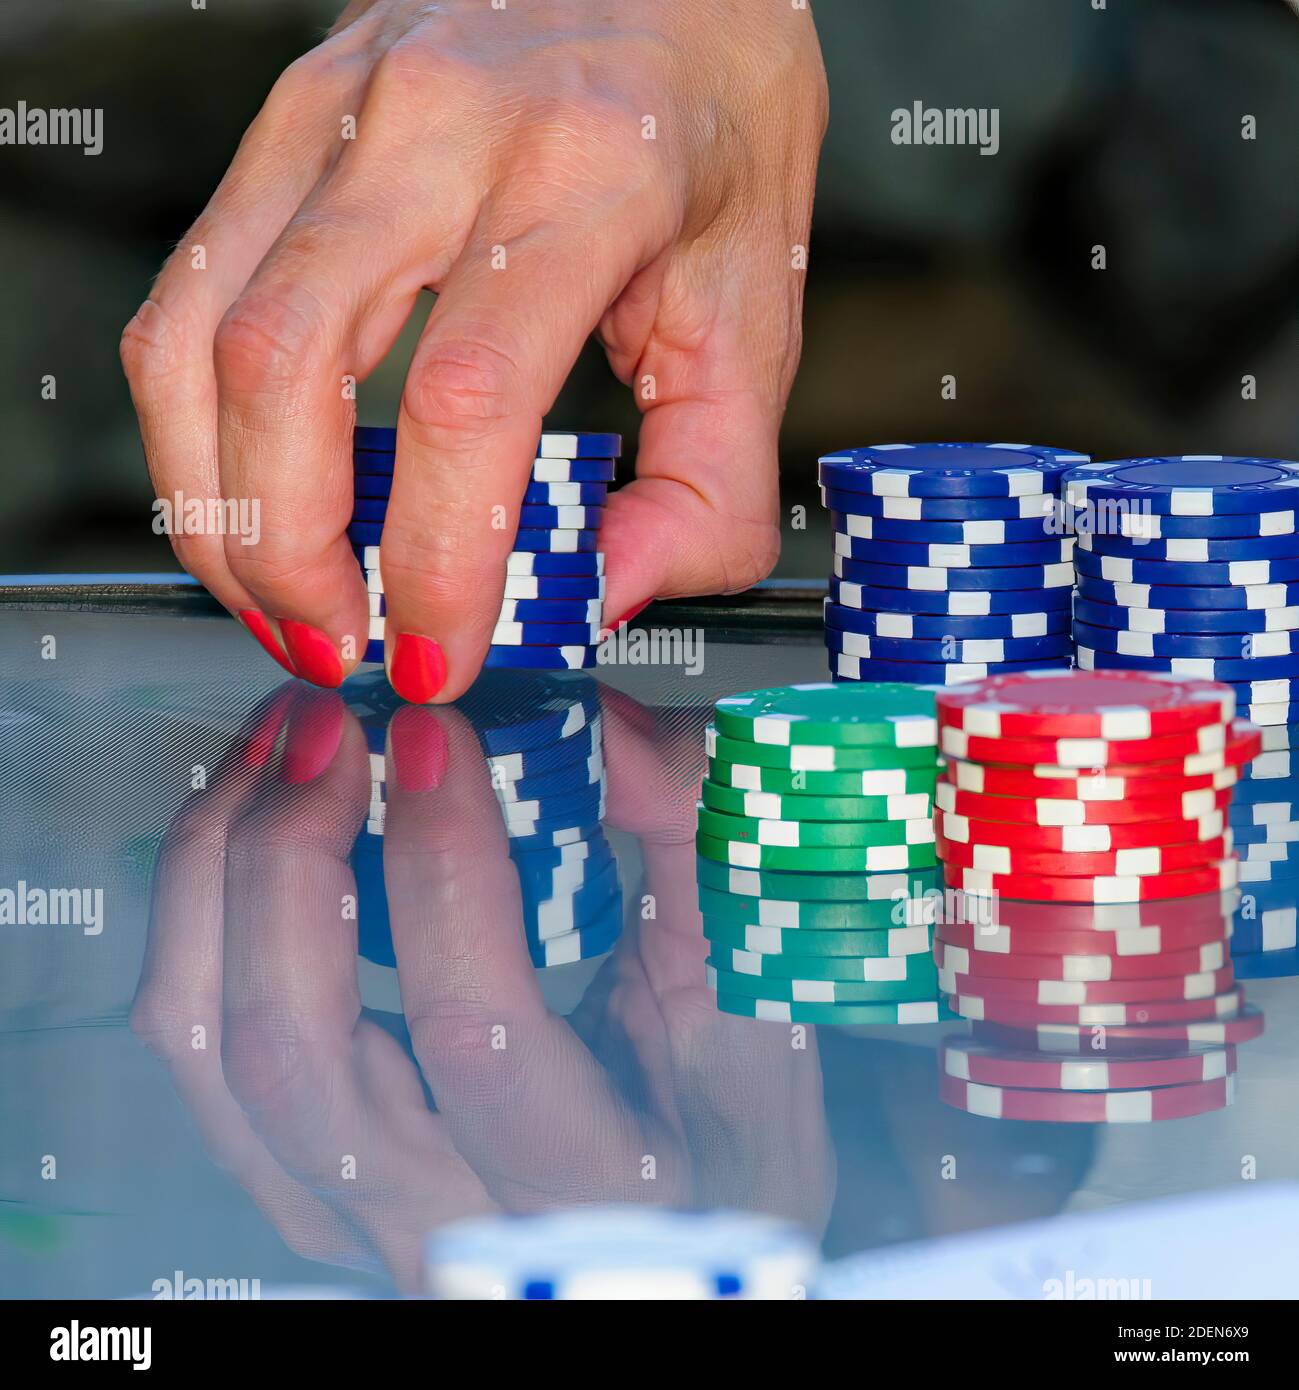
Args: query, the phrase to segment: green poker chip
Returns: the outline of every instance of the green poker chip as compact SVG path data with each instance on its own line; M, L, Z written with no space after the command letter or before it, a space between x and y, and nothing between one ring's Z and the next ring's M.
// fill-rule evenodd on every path
M798 872L748 869L698 856L695 863L699 886L737 895L804 902L816 901L863 902L895 899L898 895L919 896L941 891L941 879L936 868L884 873L844 873Z
M933 694L905 684L831 682L763 689L717 700L714 717L719 733L733 739L774 746L824 744L886 748L934 748L937 742L937 724Z
M884 874L937 865L935 844L893 844L822 848L791 848L718 839L701 832L696 835L696 848L699 855L726 865L743 868L800 871L826 874L879 873Z
M903 1003L938 999L938 988L926 981L856 981L775 978L736 973L719 968L711 956L706 966L707 985L717 993L792 1003L815 1004Z
M793 1003L717 993L715 997L717 1008L724 1013L775 1022L815 1025L928 1024L958 1017L937 1000L894 1003L830 1004Z
M935 764L908 767L894 766L842 771L791 770L787 767L761 766L751 761L737 763L714 757L708 761L708 776L712 785L742 791L814 798L818 797L889 798L900 795L923 794L932 798L940 768Z
M884 797L791 795L757 791L748 791L706 780L702 783L701 794L703 805L711 810L730 816L758 820L827 822L844 821L867 822L894 822L933 817L933 795L923 792Z
M733 950L798 962L828 958L857 960L919 955L932 961L933 926L918 926L864 931L810 930L738 925L730 922L705 919L702 933L714 951Z
M770 980L834 981L860 983L888 983L922 987L916 997L937 997L939 993L936 968L931 951L870 957L796 955L788 953L757 953L714 943L708 961L720 971Z
M711 725L705 729L706 750L709 757L732 763L795 770L838 772L937 766L937 751L933 746L910 748L797 744L786 746L747 742L726 737Z
M839 847L934 844L935 839L933 821L928 815L906 820L862 821L808 821L758 820L709 809L701 804L697 808L697 823L699 831L713 838L761 845L792 848L809 847Z
M941 915L943 897L937 890L924 895L903 893L896 897L865 901L814 901L780 900L734 894L700 886L697 905L706 918L738 924L809 930L877 930L910 925L932 925Z

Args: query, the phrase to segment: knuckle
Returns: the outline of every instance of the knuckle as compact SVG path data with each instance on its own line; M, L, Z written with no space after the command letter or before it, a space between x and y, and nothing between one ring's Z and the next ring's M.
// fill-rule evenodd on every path
M146 386L153 381L164 379L180 368L186 360L189 335L182 331L179 321L165 309L157 299L148 298L124 328L119 345L120 360L128 380L133 387Z
M434 1011L421 1011L408 1018L407 1024L413 1052L425 1067L426 1074L432 1075L443 1069L487 1065L491 1059L492 1029L501 1021L499 1017L491 1017L485 1006L459 998L454 1005L442 1004Z
M316 553L290 536L272 548L265 542L255 546L243 546L237 536L225 536L223 540L225 559L231 573L253 593L276 594L294 590L306 582L317 561Z
M412 422L430 434L432 444L471 442L490 433L493 426L509 416L524 377L512 353L503 348L482 340L464 338L438 343L421 352L407 377L402 406Z
M196 1021L191 1011L187 1016L163 985L143 988L132 1004L129 1015L129 1027L136 1038L159 1060L170 1065L192 1051L192 1032Z
M241 1011L226 1016L222 1025L221 1048L223 1071L232 1095L244 1110L251 1113L284 1111L292 1114L291 1098L308 1084L306 1058L308 1042L290 1020L275 1017L267 1010Z
M726 592L734 592L748 588L768 577L780 558L781 544L779 526L775 523L758 523L744 528L726 527L717 538L718 556Z
M255 290L238 300L226 313L216 331L214 343L214 360L218 383L227 389L254 393L289 386L299 378L321 336L319 314L311 307L305 307L292 295Z
M437 536L399 531L391 537L385 534L380 563L388 593L429 613L455 613L469 623L487 624L495 620L500 608L500 586L485 575L482 554L476 540L462 528L444 528Z

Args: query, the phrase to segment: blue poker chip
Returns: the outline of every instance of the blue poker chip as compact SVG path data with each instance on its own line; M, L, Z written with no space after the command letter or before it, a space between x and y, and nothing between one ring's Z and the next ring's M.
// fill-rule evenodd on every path
M353 471L356 476L392 477L394 471L395 455L392 451L377 451L362 449L353 449Z
M972 592L967 591L933 592L876 587L831 577L829 584L830 600L845 606L867 610L969 617L1060 611L1068 613L1071 601L1071 591L1064 587L1048 590L1011 590Z
M499 786L503 783L518 783L563 772L575 777L585 776L590 758L599 756L601 747L601 726L597 715L589 724L555 742L513 750L487 751L489 772ZM505 731L495 731L504 741ZM484 732L479 729L481 742Z
M1101 533L1078 535L1078 549L1101 555L1169 562L1203 564L1299 557L1299 532L1289 531L1282 534L1250 538L1198 539L1184 538L1148 539Z
M1072 652L1072 643L1068 632L1023 639L976 638L972 639L901 639L883 638L839 626L834 617L839 610L827 604L826 619L826 640L829 650L868 659L908 663L1000 664L1010 661L1034 661L1044 658L1069 657Z
M1188 539L1220 540L1234 538L1268 538L1293 534L1299 530L1299 511L1291 510L1215 515L1167 515L1139 508L1125 510L1120 502L1118 507L1106 509L1100 516L1105 533L1149 541ZM1089 523L1087 508L1065 504L1065 513L1070 519L1069 529L1085 531Z
M392 473L366 472L355 472L353 490L355 498L378 499L386 499L390 496L393 483Z
M501 673L481 676L456 703L472 723L484 751L490 758L559 746L569 755L560 762L589 755L592 729L600 710L597 684L589 676L570 679L544 675ZM514 778L528 771L547 771L560 763L502 773ZM570 742L576 735L585 738L587 747Z
M1074 606L1075 616L1090 625L1125 631L1158 634L1210 635L1243 637L1248 634L1299 632L1299 606L1287 609L1159 609L1126 607L1079 597Z
M1295 882L1282 881L1275 886L1253 885L1242 890L1241 907L1235 914L1230 944L1233 968L1238 958L1246 959L1272 952L1284 953L1294 949L1294 924L1299 896Z
M353 548L371 546L380 546L382 535L382 523L360 522L353 522L347 526L347 537Z
M1238 865L1239 887L1243 894L1251 893L1259 898L1259 910L1270 910L1275 906L1292 905L1299 901L1299 856L1295 857L1255 861L1241 860ZM1259 897L1265 887L1271 889L1270 893Z
M599 623L571 624L508 621L498 621L494 627L491 638L492 646L566 646L597 645L600 639L601 629Z
M1235 976L1238 980L1288 977L1299 974L1299 951L1295 948L1236 954L1233 941L1232 962Z
M518 525L522 528L537 528L578 530L585 529L598 529L603 519L603 506L571 506L525 505L520 508Z
M601 833L600 821L594 820L582 824L567 826L540 826L529 833L507 829L510 839L510 851L512 855L538 848L557 847L590 839Z
M985 679L990 676L1039 669L1062 669L1068 666L1067 657L1056 660L1010 661L999 663L945 663L941 662L919 663L868 659L840 652L828 641L832 673L841 680L877 683L904 683L928 686L947 686Z
M1029 445L970 443L884 445L852 449L823 456L819 462L819 479L826 488L900 497L1017 497L1030 493L1058 493L1060 479L1070 470L1090 461L1088 455Z
M603 552L595 551L553 552L533 551L518 547L508 555L506 569L507 579L523 577L603 577L605 564ZM506 598L530 596L517 593L510 593L507 586ZM550 591L559 596L557 589Z
M837 531L855 539L876 540L915 544L947 544L996 546L1028 542L1059 541L1066 535L1052 516L1021 519L961 520L900 519L857 512L844 504L853 500L853 494L824 491L822 500L830 511Z
M597 664L596 646L544 647L540 646L490 647L483 664L485 669L579 670L592 668Z
M603 599L598 597L585 599L579 598L569 600L553 599L504 599L498 619L501 622L542 623L600 625L602 621Z
M1119 584L1146 584L1158 587L1197 586L1223 586L1258 587L1299 582L1299 557L1274 560L1241 559L1236 561L1200 563L1133 559L1124 556L1102 555L1079 549L1073 558L1079 575Z
M602 575L508 574L505 583L504 600L536 600L553 601L602 600L605 592L605 581ZM585 557L573 556L574 561Z
M1071 625L1068 608L1040 612L962 616L946 614L916 614L862 609L839 604L827 598L824 602L824 617L828 626L878 637L904 640L989 639L1022 639L1069 633Z
M581 842L554 848L518 852L512 856L520 881L521 891L525 898L543 901L559 892L569 891L595 879L615 860L607 839L600 835L592 842ZM584 851L584 857L563 857L570 851Z
M1099 501L1118 502L1155 513L1197 517L1294 509L1299 502L1299 464L1272 458L1205 455L1148 457L1079 465L1065 483L1065 494L1070 506L1086 508Z
M1148 657L1205 657L1214 659L1231 658L1244 661L1259 658L1299 655L1299 632L1230 633L1214 635L1198 635L1182 633L1161 634L1131 631L1089 624L1076 612L1074 630L1078 643L1096 650Z
M1037 493L1016 497L881 497L863 492L852 494L822 485L819 490L822 502L828 509L855 516L912 522L1028 521L1049 521L1062 535L1067 532L1059 520L1063 515L1059 498L1052 494ZM853 506L837 505L850 497L853 501Z
M621 435L609 433L545 431L541 436L535 457L551 459L616 458L621 454ZM353 434L353 450L386 452L391 453L396 450L397 428L356 425Z
M364 664L384 665L384 642L376 640L367 641L362 657L359 660Z
M595 551L598 543L598 533L593 530L520 528L515 537L514 546L516 551L575 553Z
M1299 606L1299 583L1262 586L1158 586L1138 584L1120 584L1079 574L1077 586L1079 596L1125 607L1148 607L1171 610L1184 609L1261 609Z
M611 458L580 458L576 459L538 458L533 461L531 472L531 486L546 485L608 485L614 481L617 462ZM377 495L369 489L379 486L378 479L386 479L390 491L396 456L391 452L356 450L353 455L354 487L357 495ZM547 505L547 498L532 499ZM587 504L601 500L593 497Z
M1241 778L1233 791L1232 810L1246 803L1254 805L1299 806L1299 751L1292 757L1289 748L1261 752L1241 769ZM1282 819L1291 819L1291 815L1278 813Z
M1158 671L1199 679L1217 680L1226 683L1247 683L1253 688L1257 683L1277 679L1287 681L1299 677L1299 656L1264 657L1245 659L1236 658L1139 656L1111 651L1098 651L1080 639L1076 641L1079 668L1084 670L1101 669L1120 669ZM1273 703L1277 701L1258 700L1251 703Z
M355 497L353 502L352 521L357 522L377 522L381 524L385 520L388 504L387 499Z
M1073 586L1074 566L1066 561L1051 565L1032 565L998 568L985 567L962 569L947 569L917 566L905 567L857 561L836 556L834 562L835 577L866 585L906 591L930 592L1063 589L1067 592Z
M499 800L502 817L508 827L523 827L523 833L531 833L531 827L543 829L573 824L600 821L605 791L603 782L587 784L576 789L527 800Z
M528 942L528 949L534 966L543 969L574 963L604 954L613 949L622 933L622 897L620 893L611 898L593 924L570 933L544 941Z
M1294 843L1299 841L1299 821L1270 821L1260 824L1239 820L1229 814L1228 823L1232 830L1236 847Z
M846 517L831 513L834 554L849 559L904 566L955 568L1043 565L1072 561L1074 542L1072 538L988 545L969 545L945 543L910 543L855 537L846 533Z
M526 487L523 499L524 505L603 507L607 503L609 491L607 484L574 482L532 482Z
M1290 800L1285 795L1244 801L1239 794L1234 794L1228 817L1228 823L1236 830L1258 831L1266 834L1271 827L1284 827L1287 835L1291 826L1299 826L1299 786L1292 782L1282 784L1290 787L1292 795L1298 799ZM1239 783L1234 792L1238 793L1241 789Z

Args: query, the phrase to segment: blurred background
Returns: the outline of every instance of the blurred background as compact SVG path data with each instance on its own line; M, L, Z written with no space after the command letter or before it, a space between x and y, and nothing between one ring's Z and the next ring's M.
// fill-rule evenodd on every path
M890 440L1007 439L1075 448L1102 458L1154 452L1251 453L1299 458L1299 18L1284 0L1045 0L818 0L814 7L830 77L832 119L821 168L808 288L805 356L783 432L785 502L809 506L812 528L788 531L782 575L824 575L828 548L815 494L815 456L832 448ZM118 337L167 253L202 207L277 74L320 38L342 0L117 0L0 0L0 106L103 107L104 152L0 146L0 410L8 440L0 464L0 572L174 570L170 547L151 532L150 489L117 352ZM1001 152L991 159L970 148L893 146L889 113L913 104L999 109ZM622 429L633 456L637 414L596 348L587 350L551 417L558 425ZM362 392L362 420L392 420L416 323ZM42 378L57 378L57 400L42 400ZM1095 246L1105 247L1107 269L1091 268ZM946 375L956 378L956 400L940 395ZM1253 117L1258 136L1242 139L1242 123Z

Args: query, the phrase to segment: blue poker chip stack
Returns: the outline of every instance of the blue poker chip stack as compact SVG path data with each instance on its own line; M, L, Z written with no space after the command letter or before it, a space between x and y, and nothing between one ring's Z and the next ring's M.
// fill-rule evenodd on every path
M1071 659L1070 598L1073 581L1073 539L1062 524L1059 509L1060 482L1070 470L1088 462L1087 454L1007 443L885 444L822 456L818 467L822 500L831 513L834 548L833 573L824 612L831 671L840 680L952 685L1004 672L1068 666Z
M623 898L618 864L602 827L605 787L600 715L595 683L590 677L502 671L486 673L456 706L475 726L501 811L510 854L518 876L525 943L534 966L543 969L590 959L612 950L622 932ZM385 744L389 719L398 705L384 682L362 682L348 700L366 732L370 760L371 794L366 820L351 853L358 889L358 954L375 966L391 971L396 965L383 878L383 837L386 820ZM500 904L502 913L516 912L514 904Z
M542 434L520 511L513 550L508 557L504 596L484 667L542 670L579 669L594 666L603 629L604 557L598 546L598 532L621 447L620 435L605 433L551 433ZM394 473L396 430L388 428L358 426L354 436L354 511L347 533L366 580L371 608L365 661L383 662L386 609L380 565L380 544Z
M1080 669L1145 669L1223 681L1236 692L1238 713L1261 726L1289 725L1299 681L1299 464L1275 459L1214 456L1168 456L1089 464L1078 468L1065 483L1068 518L1077 531L1077 599L1073 628Z

